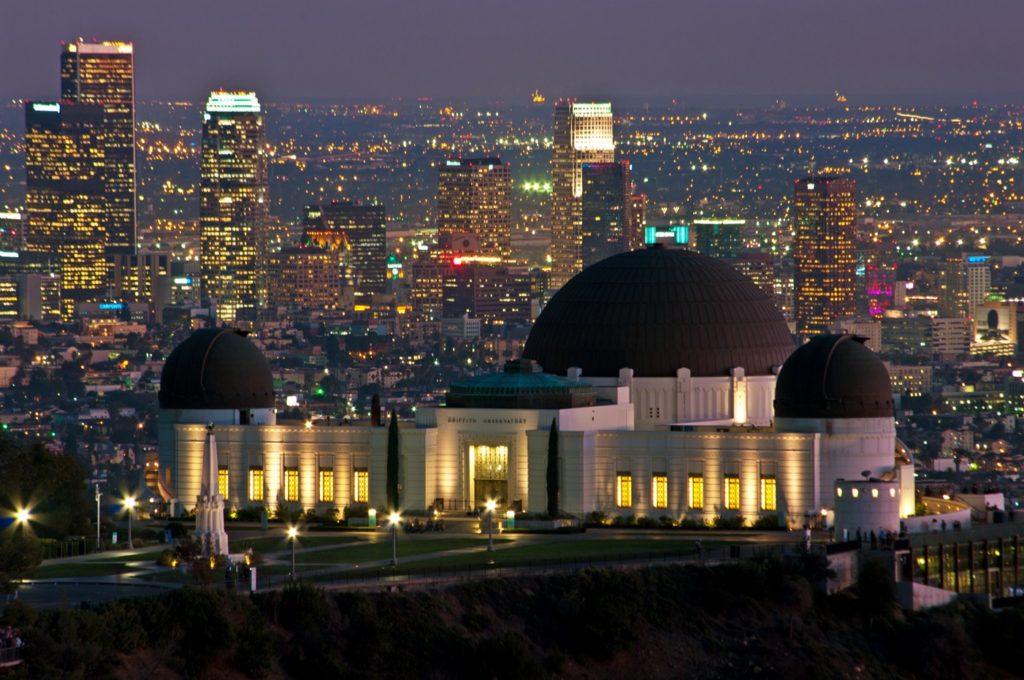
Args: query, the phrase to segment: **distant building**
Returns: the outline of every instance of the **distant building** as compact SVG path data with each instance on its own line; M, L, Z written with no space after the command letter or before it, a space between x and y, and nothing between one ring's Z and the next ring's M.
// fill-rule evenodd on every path
M551 168L552 182L551 209L551 287L556 290L582 269L582 206L583 184L582 168L585 163L609 163L615 160L612 111L610 103L560 101L555 105L553 142Z
M159 321L162 317L162 307L170 302L168 287L170 271L169 256L166 252L148 251L135 254L117 254L109 256L110 264L111 294L114 299L124 302L140 302L150 304L155 319Z
M875 352L880 352L882 347L882 323L878 319L858 317L837 319L832 325L831 332L840 333L845 333L865 338L864 345Z
M744 247L742 227L746 224L746 220L734 218L700 218L692 221L691 228L691 241L698 252L712 257L728 259L737 257Z
M972 317L978 305L982 304L991 290L991 266L989 256L978 253L962 253L945 259L940 266L938 276L939 315L943 317Z
M646 222L647 194L632 194L628 200L628 205L626 235L629 250L636 250L644 247L644 233Z
M348 201L332 201L306 207L305 213L303 243L340 252L345 283L353 289L356 305L370 305L373 295L386 292L387 262L386 223L386 213L384 205L358 205Z
M752 280L759 289L770 297L774 297L775 287L775 266L774 257L769 253L747 251L728 261L738 270Z
M94 130L94 141L103 148L100 175L106 202L103 239L106 252L112 254L134 253L136 248L136 187L134 73L134 50L131 42L91 42L80 40L64 44L61 56L61 98L64 106L79 104L97 105L103 113Z
M101 106L93 104L65 105L53 102L25 102L26 137L26 249L53 257L59 266L62 286L62 317L66 320L73 318L76 303L96 299L104 294L107 281L107 265L104 255L109 201L105 180L107 169L103 139L104 110Z
M932 368L929 364L924 366L910 365L897 365L886 362L886 367L889 373L893 392L897 394L905 394L912 397L917 397L929 394L932 388Z
M932 318L931 344L933 351L941 357L948 358L965 355L970 351L973 329L973 324L971 320L963 317L949 318Z
M930 318L925 316L913 316L909 317L885 317L881 319L881 330L882 352L920 356L930 356L934 350L931 344L932 323Z
M269 255L268 270L269 306L323 312L341 309L341 286L338 252L312 246L285 248Z
M210 94L204 113L200 167L200 227L202 296L216 308L218 318L231 321L242 315L252 315L266 299L264 272L268 245L269 201L266 136L261 106L254 92L216 92Z
M531 322L530 274L527 268L473 261L471 258L456 258L443 273L443 293L442 316L445 320L467 316L481 320L485 331L499 326L519 324L526 326Z
M793 213L795 238L794 243L794 303L798 334L807 337L825 332L836 318L855 315L855 259L856 181L847 177L820 176L797 180L795 187Z
M605 163L584 163L582 167L583 190L581 200L581 240L582 266L586 267L610 256L630 249L629 229L632 189L629 163L625 161Z
M1017 350L1017 307L1016 303L999 300L991 300L978 305L973 310L973 336L970 353L982 355L1013 356Z
M479 240L479 254L507 259L511 254L511 191L512 183L510 166L499 158L469 158L442 160L438 166L437 227L438 235L463 234L474 234Z

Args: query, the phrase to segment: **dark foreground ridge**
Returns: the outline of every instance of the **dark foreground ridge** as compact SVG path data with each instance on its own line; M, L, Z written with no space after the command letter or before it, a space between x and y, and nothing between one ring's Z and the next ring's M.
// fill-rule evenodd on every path
M788 566L770 559L711 568L670 566L628 571L594 570L575 575L478 581L439 591L376 593L330 592L303 585L251 597L223 591L188 588L154 599L126 600L91 609L68 609L37 612L18 602L7 607L3 621L23 630L25 663L9 677L216 678L537 678L541 677L828 678L1007 678L1024 666L1024 610L991 612L966 602L924 613L904 613L894 606L892 586L882 573L864 572L859 591L827 597L815 591L810 581L821 577L823 566L812 561Z

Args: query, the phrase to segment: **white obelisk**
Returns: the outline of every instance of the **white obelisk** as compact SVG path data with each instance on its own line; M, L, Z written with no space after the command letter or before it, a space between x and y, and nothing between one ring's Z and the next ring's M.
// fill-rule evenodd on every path
M228 555L228 539L224 527L224 501L219 492L219 467L214 427L212 423L207 426L207 433L204 448L200 492L197 497L196 512L196 537L202 542L204 554L215 555Z

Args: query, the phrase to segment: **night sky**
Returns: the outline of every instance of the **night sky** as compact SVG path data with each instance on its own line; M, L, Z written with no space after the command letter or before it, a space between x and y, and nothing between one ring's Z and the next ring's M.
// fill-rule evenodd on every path
M827 100L835 89L861 99L912 101L932 97L998 97L1024 94L1024 50L1020 49L1024 4L1019 0L663 0L286 0L3 0L0 4L0 98L52 98L57 96L59 42L76 37L134 40L138 99L202 99L211 88L253 88L266 100L362 101L395 97L506 97L524 101L538 87L551 99L568 94L586 97L668 96L696 100L715 97L812 98Z

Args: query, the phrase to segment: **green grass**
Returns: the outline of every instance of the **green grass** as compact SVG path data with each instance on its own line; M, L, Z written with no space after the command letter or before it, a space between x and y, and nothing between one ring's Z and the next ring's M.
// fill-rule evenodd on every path
M297 553L296 558L296 567L298 571L320 570L334 566L349 565L390 559L392 552L391 540L380 541L342 548L308 553ZM483 551L487 542L487 538L451 538L410 540L399 537L398 548L399 559L418 555L472 548L476 548ZM291 564L282 564L262 566L259 573L272 575L289 573ZM495 544L509 543L509 539L495 539Z
M416 567L435 569L451 566L487 565L492 563L499 566L528 561L550 561L579 559L600 561L649 556L685 556L694 554L696 550L694 543L688 540L655 540L639 539L612 539L549 541L527 545L499 548L493 553L470 553L439 557L416 562ZM712 541L702 541L706 551L720 547L724 543Z
M229 540L231 552L242 552L250 548L261 554L286 551L290 550L290 545L287 536L282 532L275 532L277 535L270 535L258 538L251 538L235 540ZM303 534L298 537L297 549L334 545L342 545L362 540L357 536L343 534L323 535L315 535Z

